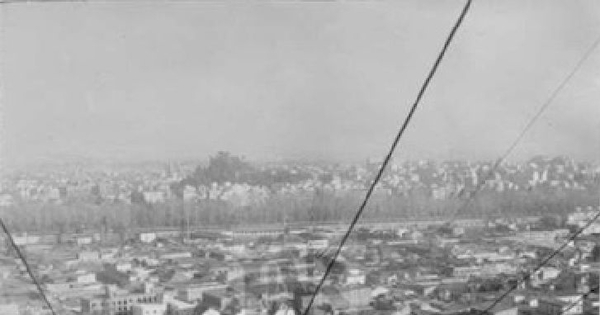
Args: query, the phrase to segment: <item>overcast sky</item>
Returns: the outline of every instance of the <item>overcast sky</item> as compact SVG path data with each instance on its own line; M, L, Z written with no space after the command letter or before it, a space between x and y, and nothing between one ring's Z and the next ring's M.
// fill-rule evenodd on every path
M285 3L143 2L101 2L2 5L2 102L4 117L4 159L10 165L76 156L125 159L203 158L221 149L255 158L321 158L346 161L383 156L462 6L463 1L414 1L308 3L292 2ZM558 1L491 0L475 1L395 155L399 159L493 159L500 156L555 88L600 34L600 2L596 0ZM537 154L566 155L585 160L600 161L600 53L598 49L518 146L511 158L520 160Z

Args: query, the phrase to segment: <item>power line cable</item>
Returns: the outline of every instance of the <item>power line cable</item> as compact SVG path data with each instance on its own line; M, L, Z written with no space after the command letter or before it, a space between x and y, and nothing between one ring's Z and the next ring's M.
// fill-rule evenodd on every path
M570 242L576 239L581 233L595 222L600 216L600 211L598 211L586 224L574 233L560 246L549 255L540 263L533 269L514 284L505 292L501 295L491 304L487 308L480 312L480 315L486 314L489 311L515 290L525 281L532 275L538 271L561 252L562 250L568 246Z
M570 304L557 315L560 315L565 314L571 310L572 308L576 307L579 303L584 301L590 294L595 293L594 290L598 290L599 286L595 286L595 287L589 289L589 291L585 293L580 297L576 300L574 301Z
M456 220L461 212L471 205L475 197L482 189L486 183L494 174L503 161L507 158L537 121L546 110L553 102L559 94L579 70L591 55L600 43L600 35L587 50L575 66L569 73L553 91L536 113L529 121L522 130L517 137L506 150L501 157L496 160L491 169L487 172L482 181L478 182L478 184L475 188L472 193L462 206L457 209L452 218L447 224L450 224Z
M31 267L27 261L25 257L18 246L15 242L10 232L2 219L0 217L0 225L5 234L6 234L11 245L13 247L19 258L23 263L25 267L27 272L31 278L40 294L41 294L43 300L50 310L52 315L56 315L56 313L40 283L35 276Z
M538 112L526 126L517 139L512 144L506 152L494 165L497 168L502 160L513 150L524 135L552 102L568 82L581 67L595 49L600 43L600 38L599 36L569 74L554 91L546 102L542 106ZM525 276L497 299L487 308L482 313L489 311L516 289L517 289L519 285L533 274L538 271L565 248L587 228L597 220L600 216L600 210L585 225L574 233L558 248L553 252L529 273ZM493 173L492 171L488 173L488 177ZM469 197L468 202L473 199Z
M307 315L314 302L315 299L332 269L344 245L362 214L377 184L381 178L401 138L408 126L417 108L440 64L456 32L462 23L471 5L472 0L467 0L458 18L446 39L442 49L439 53L435 61L420 89L416 98L411 108L395 138L379 170L367 192L363 201L355 215L328 265L323 276L320 280L303 314Z

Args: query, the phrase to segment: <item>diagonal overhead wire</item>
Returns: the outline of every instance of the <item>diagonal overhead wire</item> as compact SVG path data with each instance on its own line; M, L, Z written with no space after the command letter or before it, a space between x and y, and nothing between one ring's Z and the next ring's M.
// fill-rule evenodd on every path
M547 109L557 96L583 65L600 43L600 35L584 54L571 71L561 82L520 133L518 137L514 140L502 156L495 162L493 166L484 178L478 185L473 193L466 201L461 208L458 208L449 224L455 221L460 211L466 208L473 200L476 195L482 188L486 181L493 175L495 171L523 138L526 133L535 123L543 113ZM558 255L563 249L567 247L569 243L577 238L583 231L594 223L600 216L599 210L586 224L574 233L559 247L549 255L539 264L490 304L491 305L479 313L484 314L492 309L512 292L517 289L519 285L544 266L552 259Z
M512 152L515 149L526 134L534 125L569 82L589 58L600 43L600 35L587 50L564 79L558 85L540 107L534 116L527 123L516 138L505 151L496 161L483 178L477 185L468 198L455 212L450 221L446 224L450 224L455 221L460 213L470 206L476 196L483 188L486 183L495 173L502 163Z
M37 289L41 295L45 303L50 310L53 315L57 315L45 292L42 287L40 283L35 276L31 267L27 261L25 257L18 246L15 242L10 232L2 219L0 217L0 226L4 232L7 236L11 246L12 246L17 254L18 258L22 261L25 267L27 272L31 278Z
M324 275L320 280L304 312L304 315L308 314L315 300L327 277L331 271L344 245L362 214L377 184L381 178L400 140L408 126L417 108L440 64L448 48L458 29L462 23L471 5L472 0L467 0L459 16L446 39L442 48L420 89L414 102L400 129L395 137L391 146L378 172L368 190L364 199L349 226L334 254L327 266Z
M570 244L570 242L576 239L581 233L595 222L600 216L600 211L598 211L586 224L575 232L564 241L563 244L556 249L544 259L533 269L529 272L524 275L520 280L515 283L506 291L490 304L486 309L482 310L479 314L482 315L486 314L503 300L511 293L515 290L525 281L533 274L537 272L555 257Z
M558 315L562 315L567 313L572 309L577 306L581 303L590 295L599 289L599 286L595 286L592 288L590 288L588 292L584 293L581 297L574 301L561 311Z

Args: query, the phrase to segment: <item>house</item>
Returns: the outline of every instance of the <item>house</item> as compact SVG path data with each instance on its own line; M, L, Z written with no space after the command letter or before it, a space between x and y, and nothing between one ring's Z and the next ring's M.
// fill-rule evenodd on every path
M584 211L581 207L577 207L575 212L568 215L566 224L571 225L577 226L578 227L582 227L586 224L595 216L596 212L594 211Z
M73 282L80 284L89 284L96 283L96 275L97 274L89 272L91 273L85 273L77 274L72 278Z
M340 293L341 297L348 301L350 308L358 308L367 307L371 299L373 290L369 287L365 286L356 286L349 288L344 288L340 289Z
M140 267L136 267L131 269L128 273L130 276L130 281L137 282L144 282L146 281L153 282L151 275L152 270L147 269Z
M57 294L61 294L70 290L72 286L70 282L64 281L58 281L54 283L46 283L45 286L46 290L52 293Z
M478 277L482 275L482 268L478 266L464 266L460 267L454 267L453 270L453 276L459 278L461 278Z
M399 228L396 230L396 234L397 236L402 238L407 237L410 231L410 229L406 228Z
M97 251L82 251L78 253L77 254L77 260L82 262L84 261L88 262L93 261L99 261L100 259L100 253Z
M236 309L240 309L240 301L236 296L236 292L230 288L226 288L228 289L211 290L204 293L202 300L204 306L215 309L221 310L222 315L226 313L232 315L237 314Z
M283 234L284 230L279 228L247 228L243 229L240 229L223 232L224 235L232 237L238 239L253 239L263 237L276 237Z
M422 232L418 230L414 230L410 232L409 237L410 239L417 240L423 239L424 235L423 232Z
M172 300L167 301L167 309L166 314L173 315L195 315L194 313L196 306L196 304L184 302L185 301L181 301L174 299L170 299Z
M246 247L245 244L241 243L237 243L239 244L226 244L221 247L221 250L223 250L231 253L240 254L244 253L246 251Z
M482 276L493 277L502 274L514 274L517 272L517 268L515 265L507 263L491 263L489 264L485 264L481 266Z
M271 261L267 262L252 262L234 263L224 266L216 266L211 268L211 273L223 281L231 281L237 279L242 279L247 282L267 282L283 275L282 271L285 271L288 266L279 261Z
M147 191L143 192L143 200L148 203L150 204L163 203L165 200L165 195L163 192L159 191Z
M345 281L346 285L364 285L366 281L366 274L363 270L352 268L354 269L348 269L346 274L345 277Z
M109 285L105 287L105 294L82 298L81 301L81 309L83 314L102 314L107 313L117 315L132 315L133 305L151 303L162 304L162 294L158 293L151 284L144 284L143 291L141 292L130 292L118 290L115 286Z
M142 265L148 267L156 267L160 265L160 261L157 259L152 258L148 257L142 257L140 258L136 258L136 261Z
M113 268L117 271L122 272L124 273L132 270L132 264L131 262L121 261L122 262L117 262L112 265Z
M489 314L498 315L518 315L521 313L518 306L513 303L510 301L504 301L499 303L494 306L489 310ZM486 305L481 305L480 307L476 307L474 308L481 312L486 309L490 306L487 303Z
M539 282L544 283L557 278L561 274L561 270L557 268L549 266L545 266L543 267L542 267L534 273L532 278Z
M93 243L94 239L92 236L77 236L76 238L75 236L75 241L78 246L88 245Z
M469 286L465 283L445 283L447 284L442 284L437 287L433 293L435 297L443 301L455 301L461 297L465 294L469 292Z
M205 283L194 285L185 286L177 290L177 299L188 302L194 302L202 299L204 293L213 290L224 290L227 286L223 284L216 282L209 282Z
M221 279L224 281L228 281L232 279L238 275L234 275L230 273L230 267L225 265L220 265L222 266L216 266L212 267L210 271L212 275L214 275L217 279Z
M39 236L29 235L26 233L21 234L23 235L14 235L13 238L14 243L18 246L22 246L39 243L40 239L40 237Z
M550 315L577 315L583 313L583 299L579 296L575 296L573 297L546 297L538 299L538 307L539 311L543 314Z
M462 249L458 247L454 247L453 251L458 259L474 259L479 262L488 261L495 262L506 261L510 261L514 259L514 255L510 253L500 253L496 251L484 248L472 248Z
M542 296L537 292L525 290L518 290L520 291L516 291L514 297L513 295L513 300L515 304L518 304L527 308L537 309L539 306L539 301Z
M309 239L307 242L307 247L310 249L314 249L319 250L326 249L329 247L329 243L328 239Z
M160 259L163 260L175 260L185 258L191 258L192 256L193 255L189 252L172 252L168 253L165 253L161 255L160 254Z
M139 234L139 238L142 243L150 243L156 240L157 236L156 237L156 233L152 233L146 232L148 233L141 233Z
M170 280L169 279L168 284L172 285L176 285L181 283L185 283L191 281L194 277L194 271L187 270L181 269L177 269L179 270L174 270Z
M116 249L110 249L106 250L102 250L100 253L100 260L107 261L115 259L116 255L117 257L118 250Z
M161 303L142 303L134 305L133 304L132 310L132 314L135 315L162 315L166 314L167 308L167 304Z
M557 238L565 237L571 233L568 229L555 229L557 230L552 230L546 231L548 230L534 231L534 230L519 232L517 235L517 237L525 242L530 241L541 241L554 240Z

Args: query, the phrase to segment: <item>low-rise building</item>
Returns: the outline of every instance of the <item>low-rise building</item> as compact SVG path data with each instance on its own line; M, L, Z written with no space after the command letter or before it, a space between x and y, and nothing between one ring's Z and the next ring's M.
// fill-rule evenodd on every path
M116 315L132 315L134 305L143 304L162 304L162 295L154 289L152 285L145 283L143 292L130 292L119 290L114 286L109 285L105 287L106 289L105 294L81 299L81 309L83 314L97 315L106 314L106 313Z
M583 313L583 299L581 299L581 295L576 295L548 297L539 298L538 302L538 307L539 311L543 314L552 315L578 315Z
M152 233L146 232L148 233L141 233L139 234L139 238L142 243L150 243L156 240L156 233Z
M132 315L162 315L166 314L167 308L167 304L161 303L143 303L139 304L133 305L132 310Z
M201 284L186 286L181 288L177 290L177 298L183 301L194 302L202 299L204 293L213 290L224 290L227 286L223 284L216 282L209 282Z
M364 271L357 269L349 269L345 277L345 281L346 285L364 285L366 281L366 274Z
M94 240L93 236L89 236L85 235L87 236L77 236L75 239L76 244L79 246L87 245L92 244Z
M167 314L170 315L195 315L194 313L196 306L197 305L193 303L189 303L181 301L174 299L167 301Z
M192 256L191 252L171 252L169 253L165 253L161 255L160 254L160 259L163 260L175 260L180 259L191 258Z
M99 261L100 259L100 253L97 251L82 251L78 253L77 254L77 260L82 261Z
M74 282L80 284L89 284L96 283L96 275L95 273L87 272L88 273L83 273L74 275L72 279L73 281Z
M319 250L326 249L329 247L329 243L328 239L309 239L307 242L307 247L310 249L314 249Z

